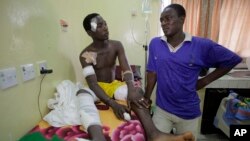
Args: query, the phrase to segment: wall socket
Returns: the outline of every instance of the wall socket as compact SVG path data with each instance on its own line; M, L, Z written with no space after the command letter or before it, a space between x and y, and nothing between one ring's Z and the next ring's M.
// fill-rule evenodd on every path
M41 60L43 61L38 61L37 63L38 67L38 71L39 75L42 74L40 73L42 69L47 69L47 61L45 60Z
M48 61L45 60L37 62L39 69L39 73L40 71L40 70L45 69L47 69L47 62Z
M4 89L17 85L17 79L16 72L16 68L12 67L13 68L9 68L0 70L0 88L3 89Z
M53 72L53 70L52 69L48 69L47 65L47 61L45 60L37 62L38 66L38 67L40 74L49 74Z
M34 65L32 64L24 64L26 65L21 65L21 70L23 77L23 81L27 81L35 78L35 74Z

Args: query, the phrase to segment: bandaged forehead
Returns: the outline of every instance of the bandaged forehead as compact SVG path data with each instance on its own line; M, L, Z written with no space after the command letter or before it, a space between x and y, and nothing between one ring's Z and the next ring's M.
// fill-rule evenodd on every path
M96 19L100 16L97 16L91 19L91 21L90 26L91 24L91 31L96 32L97 26L97 20L99 19Z
M89 63L93 63L91 64L96 65L96 61L97 53L95 52L89 52L87 51L83 53L82 56L83 57L84 57L86 62Z

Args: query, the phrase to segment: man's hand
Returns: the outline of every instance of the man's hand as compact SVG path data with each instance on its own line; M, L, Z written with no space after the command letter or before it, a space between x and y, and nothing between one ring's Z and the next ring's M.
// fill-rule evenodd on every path
M126 112L129 113L129 109L124 105L118 103L113 100L109 103L111 107L112 108L114 113L118 119L122 119L125 120L124 117L124 115L122 115Z
M142 89L140 88L136 88L135 91L130 91L128 92L128 96L127 100L128 108L131 109L131 106L129 105L133 104L137 106L139 108L150 108L151 103L150 99L148 99L144 98Z
M204 77L198 80L197 82L196 89L198 90L204 87L214 81L218 79L229 72L232 68L216 68L216 69Z

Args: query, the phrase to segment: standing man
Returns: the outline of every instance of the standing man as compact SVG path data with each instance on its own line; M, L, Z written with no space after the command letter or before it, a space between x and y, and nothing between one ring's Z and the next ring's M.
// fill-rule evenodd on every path
M144 129L146 135L147 141L189 141L193 140L193 136L190 132L177 136L171 135L164 133L160 132L155 126L153 122L149 113L149 102L143 98L143 94L142 89L134 86L133 74L126 58L124 49L120 41L110 40L109 35L108 27L106 22L98 13L93 13L86 16L83 22L83 26L88 35L92 38L93 42L88 45L80 54L79 58L83 69L83 75L87 82L89 87L101 101L112 108L117 118L121 119L125 119L124 113L129 112L130 108L135 112L141 122ZM117 103L113 97L116 90L121 86L120 82L115 82L115 68L117 58L122 69L123 74L122 75L124 80L127 87L127 101L129 108L124 105ZM102 83L111 84L109 86Z
M183 26L186 15L185 9L180 4L171 4L165 8L160 17L161 26L165 36L160 37L156 37L152 39L149 45L149 57L147 67L147 80L145 98L149 99L156 83L157 83L156 98L156 109L153 116L153 121L158 129L163 132L168 133L174 128L176 129L176 133L179 134L190 130L197 138L198 120L201 114L200 105L200 100L196 91L200 89L229 72L230 70L242 60L239 56L226 48L208 39L193 36L183 32ZM213 72L202 78L198 79L201 68L212 68L210 67L216 68Z

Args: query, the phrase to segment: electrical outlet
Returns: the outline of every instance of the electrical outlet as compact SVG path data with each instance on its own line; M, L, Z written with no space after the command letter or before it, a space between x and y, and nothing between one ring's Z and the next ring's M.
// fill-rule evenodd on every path
M12 67L14 68L9 68L1 70L0 71L0 85L1 89L4 89L17 85L17 79L16 72L16 68Z
M48 74L53 72L53 70L52 69L48 69L47 66L47 62L48 61L45 60L37 62L40 74Z
M39 73L40 71L40 70L45 69L47 69L47 62L48 61L45 60L37 62L39 69Z
M27 81L35 78L35 74L34 65L32 64L24 64L26 65L21 65L21 68L23 77L23 81Z

